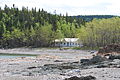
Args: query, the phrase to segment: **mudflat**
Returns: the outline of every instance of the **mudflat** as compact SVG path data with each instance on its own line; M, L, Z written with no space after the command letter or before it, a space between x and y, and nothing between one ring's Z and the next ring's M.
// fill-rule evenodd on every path
M91 75L97 78L95 79L98 80L120 80L120 68L118 67L114 68L116 67L100 67L102 68L94 67L97 65L89 65L89 67L85 67L87 66L81 64L80 61L82 59L89 59L93 57L91 53L88 51L78 50L74 50L68 49L68 50L50 49L37 49L21 48L17 48L15 49L11 49L3 50L5 49L0 49L0 53L7 54L34 54L37 56L30 57L26 57L10 58L0 59L0 80L64 80L65 78L69 78L72 76L76 76L80 77L83 76L87 76ZM114 63L115 61L118 65L120 62L120 60L114 60ZM101 64L97 64L98 67ZM111 64L113 62L112 60ZM104 63L105 65L105 62Z

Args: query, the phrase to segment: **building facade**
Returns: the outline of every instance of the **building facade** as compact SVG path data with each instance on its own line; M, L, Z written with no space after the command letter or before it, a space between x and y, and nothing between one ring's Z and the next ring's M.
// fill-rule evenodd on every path
M82 45L81 40L80 42L79 38L64 38L62 39L55 39L55 46L58 47L81 47Z

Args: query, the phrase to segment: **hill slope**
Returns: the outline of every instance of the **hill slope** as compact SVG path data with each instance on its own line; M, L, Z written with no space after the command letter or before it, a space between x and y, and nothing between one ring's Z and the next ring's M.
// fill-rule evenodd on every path
M81 18L85 20L86 21L90 21L95 18L100 19L105 18L107 18L105 19L114 17L118 17L120 16L110 15L77 15L79 16L75 16L73 17L80 18Z

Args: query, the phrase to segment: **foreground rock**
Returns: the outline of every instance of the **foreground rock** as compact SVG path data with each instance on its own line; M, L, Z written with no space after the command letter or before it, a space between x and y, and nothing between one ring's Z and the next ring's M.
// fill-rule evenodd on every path
M99 56L94 56L93 58L89 59L82 59L79 61L83 64L87 64L88 65L98 63L109 60L105 57Z
M116 59L120 59L120 55L109 55L109 59L113 60Z
M81 69L85 69L98 68L120 68L120 55L109 55L109 57L108 58L101 56L94 56L93 58L89 59L82 59L80 60L81 64Z
M88 76L82 77L84 76L80 77L75 76L68 78L64 79L67 80L96 80L96 77L90 75Z
M98 52L98 55L102 55L115 54L120 54L120 44L112 44L108 45L104 46L106 47L101 47Z
M0 80L66 80L76 80L74 79L83 80L91 80L91 77L88 75L92 75L93 78L94 76L96 80L120 80L120 60L119 55L109 55L109 57L108 58L104 56L96 56L92 57L92 56L89 58L85 58L86 57L90 56L91 54L86 55L85 53L61 53L63 54L56 53L56 54L52 52L52 54L50 53L44 56L45 55L40 55L40 57L21 58L11 59L0 59ZM85 57L83 58L80 57L83 56ZM80 60L80 58L81 59L81 63Z

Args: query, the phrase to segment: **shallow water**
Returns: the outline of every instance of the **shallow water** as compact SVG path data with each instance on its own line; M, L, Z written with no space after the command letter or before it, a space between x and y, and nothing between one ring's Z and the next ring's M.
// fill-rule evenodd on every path
M35 57L32 55L21 55L17 54L19 55L15 54L16 55L12 54L0 54L0 59L7 58L12 58L25 57Z

